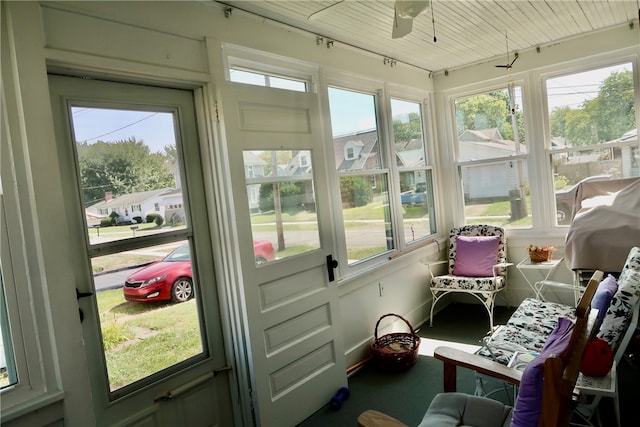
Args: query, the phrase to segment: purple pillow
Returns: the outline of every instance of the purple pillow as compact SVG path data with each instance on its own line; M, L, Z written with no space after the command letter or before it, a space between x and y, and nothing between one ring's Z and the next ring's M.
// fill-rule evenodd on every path
M569 344L570 338L573 331L574 323L568 318L560 317L554 331L549 335L539 356L527 364L522 376L518 395L513 412L511 427L537 427L541 413L543 390L543 379L544 363L548 357L555 354L561 356L566 350Z
M595 327L595 331L599 330L613 297L618 289L618 284L614 276L609 274L605 279L600 282L591 302L591 308L599 310Z
M500 240L500 236L456 236L456 253L453 274L457 276L478 277L484 277L493 276L493 266L497 263Z

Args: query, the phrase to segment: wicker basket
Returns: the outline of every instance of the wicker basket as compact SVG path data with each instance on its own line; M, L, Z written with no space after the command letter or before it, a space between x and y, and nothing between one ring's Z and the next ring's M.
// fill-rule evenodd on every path
M553 256L554 249L540 249L538 250L529 250L529 255L531 263L539 263L548 261L552 260Z
M408 369L416 363L420 338L415 332L414 328L407 320L396 314L390 313L383 316L377 321L374 334L375 338L370 347L375 365L382 370L390 372L396 372ZM399 318L407 324L411 332L409 333L391 333L378 337L378 327L382 319L389 316L394 316Z

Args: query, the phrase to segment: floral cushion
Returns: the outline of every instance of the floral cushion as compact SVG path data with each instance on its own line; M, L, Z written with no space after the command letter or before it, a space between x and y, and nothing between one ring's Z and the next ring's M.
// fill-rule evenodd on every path
M527 298L523 301L510 318L506 325L500 326L490 337L486 338L484 345L475 353L507 365L515 351L539 353L542 349L547 338L556 327L557 319L561 317L575 319L575 308L556 303ZM605 340L615 353L630 322L633 307L640 302L640 248L634 247L630 252L618 280L618 290L612 300L599 332L597 336Z
M504 276L490 277L470 277L447 275L434 277L431 282L432 288L440 288L444 290L460 289L480 291L494 291L504 288L506 280Z
M616 352L621 339L628 327L632 314L632 310L640 297L640 247L635 247L631 249L618 280L618 290L614 295L601 326L597 336L605 340L611 347L614 353Z
M505 365L508 364L515 351L538 353L542 350L548 337L556 327L559 318L564 317L575 320L575 308L557 303L541 301L536 299L526 298L512 315L506 325L499 327L476 353Z

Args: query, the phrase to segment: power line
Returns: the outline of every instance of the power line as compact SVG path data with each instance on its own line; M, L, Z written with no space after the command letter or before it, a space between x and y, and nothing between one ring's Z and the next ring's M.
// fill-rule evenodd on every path
M85 139L83 142L87 142L92 140L97 139L102 137L119 131L134 125L148 119L158 114L158 112L155 112L141 119L114 130L108 132L94 137Z

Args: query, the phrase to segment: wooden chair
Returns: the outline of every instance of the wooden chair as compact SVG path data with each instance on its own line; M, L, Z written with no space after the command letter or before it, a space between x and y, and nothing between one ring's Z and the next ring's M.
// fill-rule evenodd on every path
M596 271L592 277L576 309L576 321L566 350L562 356L552 355L544 361L543 374L543 396L541 404L541 413L538 426L559 427L568 426L572 415L574 388L580 369L583 352L592 334L597 312L590 309L591 300L602 277L602 272ZM476 413L480 412L484 415L479 425L488 426L492 425L499 426L509 425L511 415L509 407L489 398L453 393L456 389L456 370L458 366L470 369L518 386L522 378L522 372L508 367L483 357L447 347L438 347L435 351L435 357L444 362L444 392L435 397L419 427L439 426L441 422L437 414L442 412L441 404L447 404L447 397L466 398ZM398 420L376 411L365 411L358 419L358 427L407 427ZM498 414L493 421L486 418L489 412ZM474 425L472 420L464 419L464 425ZM465 410L461 410L461 417L464 417ZM487 412L482 412L483 407L487 408Z

